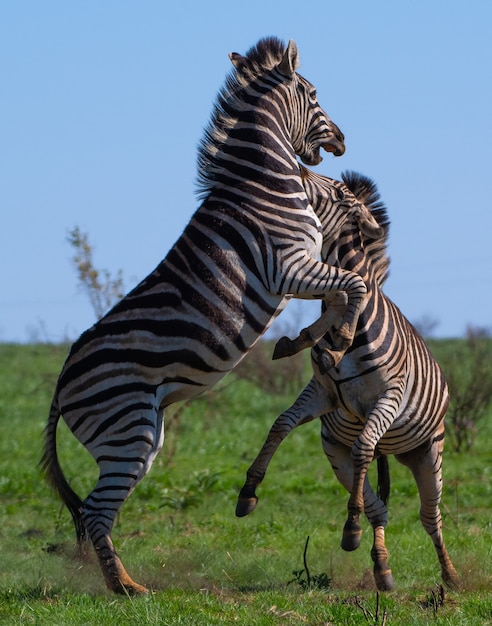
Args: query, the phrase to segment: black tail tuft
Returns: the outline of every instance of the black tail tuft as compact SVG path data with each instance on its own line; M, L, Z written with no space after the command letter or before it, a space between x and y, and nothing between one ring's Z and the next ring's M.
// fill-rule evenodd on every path
M378 481L377 495L381 499L385 506L387 505L389 499L390 491L390 476L388 458L384 455L380 455L377 459Z

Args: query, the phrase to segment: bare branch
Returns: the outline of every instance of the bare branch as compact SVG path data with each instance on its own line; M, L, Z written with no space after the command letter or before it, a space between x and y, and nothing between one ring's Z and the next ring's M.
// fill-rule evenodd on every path
M76 270L79 283L88 296L97 319L101 319L106 312L124 295L123 290L123 285L122 270L118 271L116 278L112 278L110 274L107 270L97 270L94 265L93 258L93 248L89 241L87 233L82 232L77 225L68 232L67 240L75 251L72 260Z

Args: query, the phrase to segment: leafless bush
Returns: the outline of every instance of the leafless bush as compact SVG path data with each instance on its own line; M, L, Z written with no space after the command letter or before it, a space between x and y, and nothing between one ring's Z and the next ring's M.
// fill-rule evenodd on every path
M88 296L96 316L99 320L123 295L123 285L122 270L118 271L116 278L112 278L110 274L107 270L98 270L94 267L93 258L93 248L89 241L87 233L82 232L78 226L76 226L68 232L67 240L75 251L72 260L77 272L79 283Z
M436 329L439 325L439 320L429 315L424 315L418 320L413 322L413 324L416 329L422 337L427 338L432 337Z

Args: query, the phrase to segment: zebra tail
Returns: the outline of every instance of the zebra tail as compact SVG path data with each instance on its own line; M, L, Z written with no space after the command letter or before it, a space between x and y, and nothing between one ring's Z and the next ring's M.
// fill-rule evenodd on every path
M57 426L61 413L59 409L57 397L57 391L55 391L51 406L47 425L45 429L44 450L43 455L40 462L40 466L49 483L58 494L63 502L69 510L72 517L76 532L78 544L89 539L88 534L82 519L82 501L68 483L59 464L56 447L56 434Z
M379 455L377 458L377 464L378 482L377 493L378 497L382 500L383 504L386 506L388 502L390 493L390 476L388 458L386 455Z

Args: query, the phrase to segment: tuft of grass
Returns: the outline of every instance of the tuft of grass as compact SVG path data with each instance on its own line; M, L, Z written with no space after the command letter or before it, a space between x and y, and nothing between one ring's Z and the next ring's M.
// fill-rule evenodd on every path
M318 589L323 589L327 590L331 585L331 580L325 572L319 574L311 575L307 561L307 554L310 536L308 535L304 548L303 557L304 568L299 570L294 570L292 573L294 578L287 583L290 584L296 582L303 590Z

